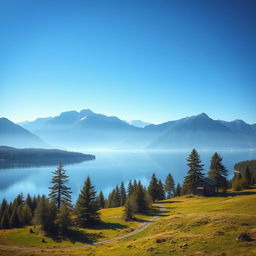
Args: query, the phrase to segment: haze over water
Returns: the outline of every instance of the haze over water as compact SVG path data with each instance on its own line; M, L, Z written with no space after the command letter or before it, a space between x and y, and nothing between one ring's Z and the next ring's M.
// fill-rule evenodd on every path
M186 160L189 152L172 151L158 152L148 152L144 151L136 152L116 152L95 152L96 160L83 162L78 164L66 165L65 168L69 177L69 184L72 189L72 198L74 203L77 198L78 194L83 185L85 178L89 175L98 192L102 190L105 196L118 184L123 180L126 186L130 179L140 179L144 185L147 185L150 178L153 172L164 182L166 175L171 172L177 185L178 182L182 183L187 171ZM18 194L22 192L25 196L29 193L32 195L43 194L48 195L48 188L50 185L50 180L52 175L52 171L57 168L54 166L46 166L42 167L19 168L9 169L4 169L0 170L0 201L4 198L11 200ZM233 168L234 164L240 161L252 159L256 159L256 151L224 151L219 152L223 157L223 162L229 172L229 178L233 177ZM209 169L210 158L214 152L199 152L203 163L205 165L204 172L207 173Z

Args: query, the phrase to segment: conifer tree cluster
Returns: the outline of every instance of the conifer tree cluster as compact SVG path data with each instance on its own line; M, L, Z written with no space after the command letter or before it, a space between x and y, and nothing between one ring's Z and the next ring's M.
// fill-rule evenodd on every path
M12 202L8 203L6 199L3 199L0 208L0 228L3 229L20 227L25 225L29 225L32 223L32 219L39 201L40 201L40 196L32 198L29 194L27 195L26 199L24 199L23 194L19 194Z
M187 175L184 179L183 187L181 189L180 185L176 187L176 193L177 195L182 194L186 194L191 193L193 188L196 184L204 179L203 168L204 165L201 162L200 156L198 152L197 152L194 148L187 159L187 165L189 168ZM228 172L222 162L223 158L217 153L214 153L211 159L210 165L210 169L208 173L208 178L216 182L217 191L218 193L221 188L223 192L225 192L227 188L228 184L227 178L228 174Z

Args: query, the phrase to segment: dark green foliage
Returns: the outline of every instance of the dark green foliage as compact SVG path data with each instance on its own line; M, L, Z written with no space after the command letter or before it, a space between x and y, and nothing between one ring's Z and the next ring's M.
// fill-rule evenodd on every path
M204 176L202 172L203 168L203 164L201 164L201 162L200 157L198 153L194 148L187 159L187 165L189 168L188 172L186 177L185 175L183 189L184 193L191 193L194 186L203 179Z
M120 205L123 206L125 204L127 196L126 195L126 190L123 182L122 181L120 188L120 198L121 196L120 201Z
M175 189L175 195L177 196L181 196L182 193L182 189L180 184L178 183Z
M21 226L20 219L18 213L18 206L15 204L12 210L12 215L10 217L9 223L10 227L19 227Z
M33 200L31 196L29 195L31 194L28 194L26 199L25 202L30 208L33 213L36 207L36 205L35 205Z
M223 189L225 191L227 188L227 180L226 178L228 174L227 170L223 164L222 163L223 158L217 153L214 153L211 159L210 167L210 171L208 173L208 177L216 182L217 186L217 193L219 188Z
M80 227L85 227L88 225L92 225L100 221L99 213L98 210L98 206L96 198L96 194L95 187L92 185L89 177L87 177L87 178L77 200L75 210L75 220L76 224Z
M71 216L70 214L71 210L69 206L65 204L63 204L58 211L56 218L56 223L58 227L58 230L59 234L63 235L68 232L68 231L72 224Z
M174 195L175 187L175 183L173 178L171 174L172 173L169 173L166 178L164 187L165 191L167 194L167 198L169 198Z
M1 217L0 223L0 227L3 229L6 229L10 227L9 222L9 217L10 219L9 214L9 212L8 207L6 207Z
M158 186L157 184L158 191L158 195L157 200L164 200L165 198L165 194L164 187L161 180L158 180Z
M105 201L104 196L102 191L101 190L97 198L97 201L99 208L104 208L105 206Z
M235 175L232 181L232 189L235 191L240 191L240 190L248 188L248 181L243 177L241 177L243 176L239 173Z
M248 184L248 185L252 185L253 183L253 177L248 166L247 166L244 173L244 177Z
M148 203L146 199L146 192L143 187L140 181L137 183L136 181L136 187L135 187L133 192L129 198L130 202L132 206L132 209L133 213L142 213L147 211L148 209Z
M127 191L127 196L130 196L132 193L134 188L133 187L132 182L130 179L128 184Z
M51 202L44 196L43 195L38 203L38 204L37 208L36 208L33 221L35 225L36 224L41 225L42 230L43 230L48 234L56 233L57 228L55 222L57 210L55 204Z
M27 203L23 205L22 208L22 221L24 225L28 225L31 224L32 218L32 211L29 205Z
M5 210L8 206L7 200L4 198L2 201L0 209L0 220L1 218L1 217L3 214Z
M51 187L49 187L50 191L49 195L51 202L55 203L58 209L60 208L62 204L71 204L71 189L65 185L68 183L68 176L66 175L66 171L63 167L63 163L59 163L59 165L57 169L53 172L53 176L51 182L54 185Z
M119 207L120 205L120 194L118 186L117 189L113 189L111 193L109 195L107 202L107 208Z
M153 175L152 175L148 189L148 191L154 203L158 198L159 196L158 184L158 181L154 172Z
M124 206L125 206L124 209L124 216L123 216L125 221L129 221L133 219L133 212L131 200L132 199L128 198Z

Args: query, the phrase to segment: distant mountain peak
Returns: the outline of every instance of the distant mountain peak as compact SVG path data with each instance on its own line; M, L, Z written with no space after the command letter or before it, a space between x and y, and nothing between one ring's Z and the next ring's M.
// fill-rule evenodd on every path
M136 127L143 128L149 125L150 125L150 123L139 120L130 120L132 121L128 122L129 124L135 126Z
M89 109L84 109L80 111L80 114L81 118L85 116L91 115L95 113Z
M210 118L206 113L202 113L198 115L195 117L206 118Z

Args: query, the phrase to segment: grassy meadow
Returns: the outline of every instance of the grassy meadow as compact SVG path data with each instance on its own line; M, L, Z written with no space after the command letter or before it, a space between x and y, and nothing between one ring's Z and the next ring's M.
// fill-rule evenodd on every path
M31 256L42 255L103 255L107 256L142 255L190 255L229 256L233 255L250 256L256 256L256 188L248 190L234 193L230 192L225 196L213 197L189 196L183 196L159 202L166 207L162 217L150 225L147 229L132 236L107 244L74 249L63 249L59 248L54 251L48 252L41 249L38 251L24 251L5 249L1 249L0 255L27 255ZM123 221L122 216L123 207L102 209L101 212L103 223L96 228L92 228L73 230L71 237L62 240L46 237L35 226L0 231L0 243L2 244L23 247L38 247L42 248L51 247L65 247L84 244L109 239L130 232L140 226L142 221L150 219L153 214L136 216L138 221L127 222ZM249 242L240 242L236 240L237 235L243 232L247 232L253 240ZM29 233L31 228L34 233ZM42 243L42 237L46 242Z

